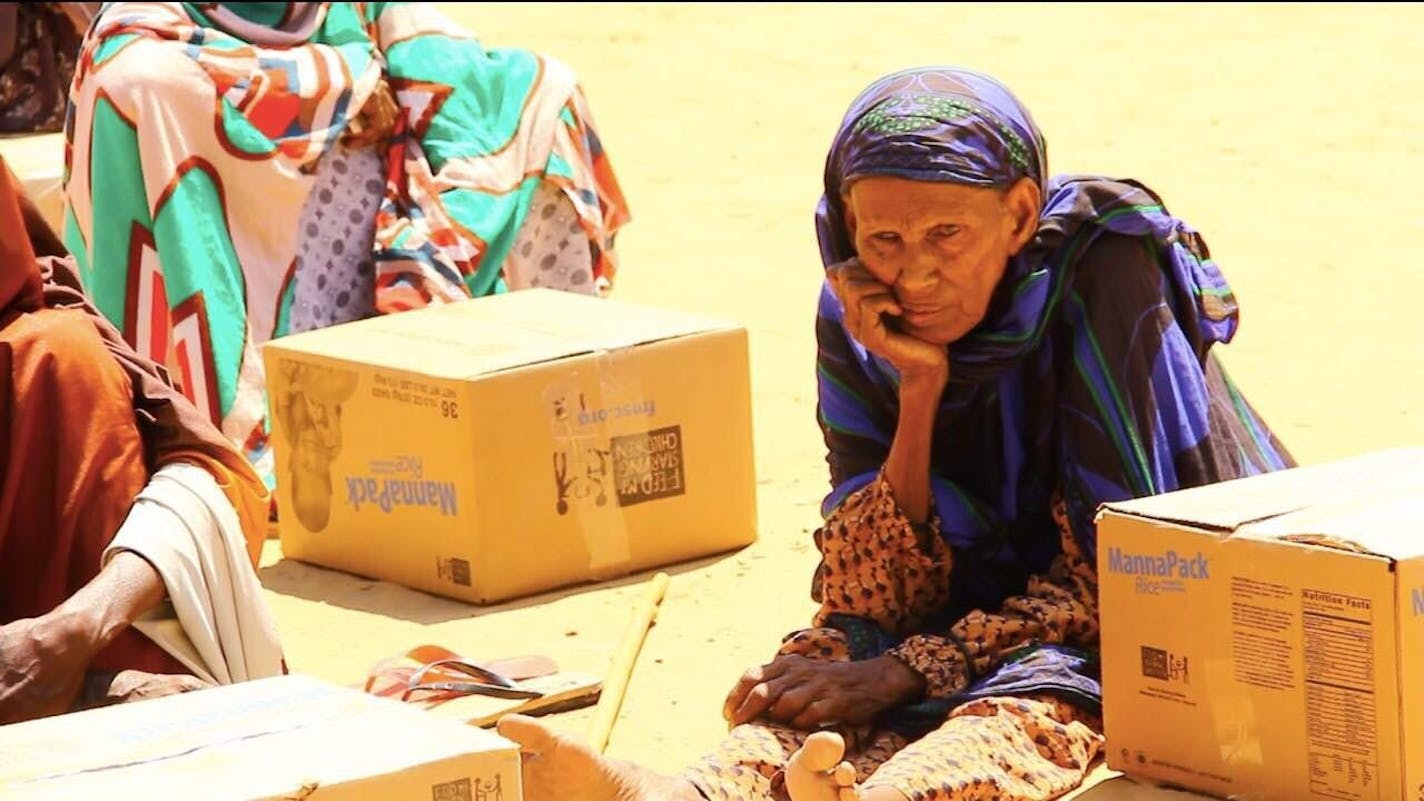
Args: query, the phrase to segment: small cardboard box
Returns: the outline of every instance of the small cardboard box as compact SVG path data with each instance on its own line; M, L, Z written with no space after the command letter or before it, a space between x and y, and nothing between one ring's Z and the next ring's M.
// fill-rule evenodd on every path
M279 531L286 556L467 601L487 603L738 548L755 541L756 513L747 335L743 327L658 309L548 290L528 290L352 323L275 340L264 347L278 478Z
M0 154L19 180L23 190L56 234L63 235L63 193L64 141L62 133L47 133L0 136Z
M491 732L434 716L415 708L300 676L286 676L0 727L0 796L9 801L46 801L50 799L204 799L208 801L364 801L371 798L387 801L518 801L523 798L518 747Z
M1108 763L1113 769L1223 797L1269 801L1415 799L1424 797L1424 449L1403 449L1105 506L1097 523L1102 649Z

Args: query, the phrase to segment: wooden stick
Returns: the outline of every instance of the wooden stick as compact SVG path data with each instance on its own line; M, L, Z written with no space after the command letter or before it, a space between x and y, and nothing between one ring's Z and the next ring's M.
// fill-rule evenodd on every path
M590 744L596 753L602 754L606 748L618 716L633 670L647 634L656 619L659 607L666 593L669 583L669 575L660 572L653 577L641 602L635 610L618 651L611 663L595 712L589 735Z

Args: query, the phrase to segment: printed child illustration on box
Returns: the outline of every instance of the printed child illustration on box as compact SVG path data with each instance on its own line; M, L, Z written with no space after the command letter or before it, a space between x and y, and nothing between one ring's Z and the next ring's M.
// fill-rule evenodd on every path
M274 412L282 423L288 443L288 456L292 511L306 530L317 532L324 530L329 522L332 496L331 463L340 452L342 441L342 404L354 394L358 379L355 372L330 367L289 362L282 367L286 375L285 390L272 398Z
M568 514L571 500L582 501L592 498L595 505L601 507L607 504L609 497L606 481L608 477L610 451L600 448L594 443L582 443L576 440L563 442L563 449L553 453L553 467L557 493L556 510L561 515Z
M570 402L571 390L554 393L551 403L555 434L556 449L552 455L554 480L556 491L556 510L560 516L570 513L571 502L591 502L600 508L609 501L610 453L606 441L601 442L594 432L581 429L587 424L588 403L582 392L577 394L577 410Z

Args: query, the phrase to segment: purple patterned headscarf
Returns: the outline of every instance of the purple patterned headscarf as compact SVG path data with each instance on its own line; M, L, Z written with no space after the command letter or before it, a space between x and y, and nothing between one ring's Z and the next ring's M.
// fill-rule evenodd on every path
M1141 184L1093 176L1047 175L1046 142L1027 109L1002 83L981 73L954 67L924 67L897 72L875 81L852 103L834 139L825 167L825 191L816 211L816 228L824 266L829 267L856 255L845 225L844 191L857 179L873 175L1005 189L1024 176L1038 183L1044 201L1034 239L1009 263L984 321L950 348L952 382L978 383L997 376L1040 343L1078 256L1102 232L1152 237L1167 256L1168 274L1177 290L1199 299L1201 324L1211 342L1229 340L1236 326L1236 306L1229 288L1194 230L1168 213L1157 196Z
M816 222L824 263L829 266L854 255L844 224L843 192L857 179L871 175L1006 188L1022 177L1032 178L1044 192L1047 172L1046 143L1027 109L1002 83L980 73L950 67L908 69L877 80L852 103L833 142L825 168L825 192L817 209Z

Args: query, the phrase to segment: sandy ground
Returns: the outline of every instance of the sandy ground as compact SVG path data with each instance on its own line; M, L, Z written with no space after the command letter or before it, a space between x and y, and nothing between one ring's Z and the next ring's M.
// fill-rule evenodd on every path
M922 63L961 63L999 75L1025 99L1048 137L1052 169L1136 177L1159 189L1174 211L1201 229L1244 305L1243 327L1224 357L1244 390L1303 462L1317 462L1394 444L1424 444L1424 323L1413 302L1424 293L1415 247L1424 230L1424 159L1418 137L1424 122L1416 31L1424 21L1421 7L1239 6L1036 6L604 5L467 5L447 10L493 46L521 46L556 55L578 69L635 215L622 240L621 298L737 320L751 330L761 540L741 552L676 568L659 623L649 637L609 750L614 755L674 771L708 749L724 732L720 701L739 672L768 658L782 635L807 621L817 503L826 488L822 446L814 421L812 316L820 272L811 223L826 147L847 104L864 85L886 71ZM428 640L480 657L545 652L571 669L601 673L618 643L645 576L484 609L281 560L274 542L262 573L294 668L339 682L355 682L376 659ZM1146 797L1149 792L1110 782L1085 794L1095 799ZM592 716L584 711L556 717L556 726L583 732Z
M719 712L723 695L740 671L769 657L782 634L807 622L817 504L826 487L822 447L814 421L812 316L820 272L811 223L826 148L844 107L863 86L886 71L923 63L960 63L999 75L1027 101L1048 137L1054 171L1090 171L1140 178L1164 194L1170 207L1201 230L1244 304L1243 327L1224 359L1249 396L1303 462L1317 462L1394 444L1424 444L1424 322L1414 303L1424 292L1416 248L1424 229L1423 95L1417 32L1424 20L1421 6L1160 6L480 5L447 8L491 45L528 47L558 56L578 69L634 212L623 239L620 298L734 319L751 330L761 540L742 552L677 567L659 624L650 634L609 753L673 771L711 747L725 730ZM270 542L262 573L294 669L343 683L357 683L370 663L421 642L437 642L477 657L546 652L572 670L603 672L647 576L533 598L496 608L477 608L284 560ZM1095 799L1144 798L1152 793L1112 781L1084 795ZM558 716L556 726L582 732L592 717L587 711Z

